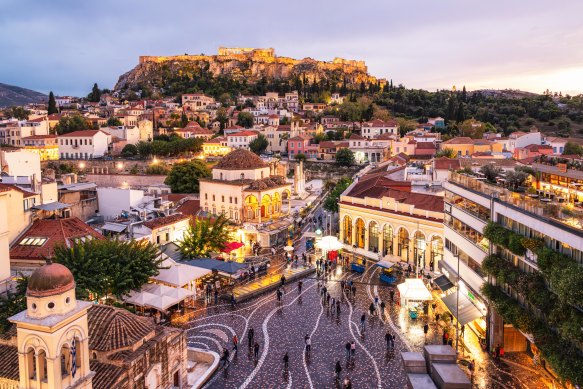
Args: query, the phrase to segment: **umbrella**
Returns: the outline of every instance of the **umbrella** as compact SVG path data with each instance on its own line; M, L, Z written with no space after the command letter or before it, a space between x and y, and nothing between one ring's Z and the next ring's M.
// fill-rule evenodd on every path
M174 289L174 288L165 285L157 284L150 284L143 287L143 290L147 292L157 296L161 296L166 295Z
M190 282L211 273L211 269L205 269L198 267L187 265L175 264L167 269L160 269L159 274L151 278L158 281L171 285L179 287L186 285Z
M284 249L285 251L289 252L294 251L294 248L293 247L288 245L289 246L285 246Z
M185 299L194 295L194 292L183 288L172 288L172 290L165 295L167 296L178 299L181 301Z
M223 252L228 253L232 251L240 248L244 246L244 244L240 242L229 242L231 243L227 243L223 249L220 251Z
M165 311L170 307L174 305L176 305L182 300L169 296L162 295L164 296L156 296L156 298L150 301L146 304L149 307L156 309L160 311Z
M126 303L138 306L145 306L150 301L154 300L158 297L157 296L151 293L143 291L132 291L124 300Z
M327 251L335 251L340 249L343 248L343 244L334 236L326 236L319 240L316 244L316 246L321 249Z

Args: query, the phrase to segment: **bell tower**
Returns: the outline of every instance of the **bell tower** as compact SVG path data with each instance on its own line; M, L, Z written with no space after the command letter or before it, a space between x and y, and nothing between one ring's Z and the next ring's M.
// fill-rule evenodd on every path
M83 301L77 301L75 297L75 284L72 273L62 264L50 263L36 270L30 277L26 294L27 300L27 309L8 319L17 325L17 342L19 358L20 388L25 389L39 388L56 389L74 388L91 389L94 374L89 367L89 346L87 312L92 303Z

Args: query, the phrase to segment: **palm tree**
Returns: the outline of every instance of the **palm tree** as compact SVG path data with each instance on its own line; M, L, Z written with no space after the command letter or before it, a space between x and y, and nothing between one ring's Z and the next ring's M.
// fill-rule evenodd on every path
M184 235L182 242L180 244L180 251L183 256L187 258L195 258L208 257L211 252L218 252L224 248L230 238L230 232L228 228L229 220L222 214L213 220L209 217L196 219L193 225L191 225Z

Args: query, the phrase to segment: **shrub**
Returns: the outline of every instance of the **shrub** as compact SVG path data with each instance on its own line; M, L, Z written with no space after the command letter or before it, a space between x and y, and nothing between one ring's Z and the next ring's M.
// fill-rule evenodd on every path
M508 241L509 237L508 234L508 230L496 222L491 221L483 228L483 235L494 244L500 245L505 247L508 246Z

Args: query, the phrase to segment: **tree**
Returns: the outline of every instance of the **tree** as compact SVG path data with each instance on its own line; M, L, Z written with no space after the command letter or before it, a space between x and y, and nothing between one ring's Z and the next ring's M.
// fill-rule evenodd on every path
M122 156L127 157L132 157L137 155L138 154L138 150L136 146L132 144L128 144L122 149L121 154Z
M253 125L254 119L252 114L248 112L241 112L238 114L237 121L236 125L242 126L246 128L251 128Z
M348 187L352 182L351 178L342 177L338 182L331 191L326 198L323 206L325 210L332 212L338 213L339 209L338 203L341 195Z
M153 276L157 275L163 259L159 256L157 247L149 242L132 240L128 241L101 239L93 239L82 241L78 241L69 248L63 245L55 247L54 254L54 261L62 264L70 270L74 277L76 284L76 293L78 298L88 298L89 294L93 295L96 299L113 295L119 298L133 290L139 290Z
M170 169L166 164L155 164L147 167L144 172L145 174L154 175L166 175L169 173Z
M230 239L230 232L228 228L229 220L221 213L214 221L209 218L197 218L184 234L183 239L180 244L180 251L183 256L187 258L195 258L208 257L210 253L217 253L224 248L226 244Z
M55 97L52 91L51 90L49 94L48 105L48 115L52 115L53 114L58 113L58 109L56 103Z
M254 140L249 143L249 147L251 151L258 155L264 152L267 148L269 144L268 140L267 139L263 134L259 134Z
M193 161L182 162L174 165L164 182L165 184L170 186L173 193L199 193L199 178L207 178L211 176L211 172L205 163L199 160L191 160Z
M94 83L92 90L88 95L87 98L90 102L99 102L101 97L101 92L97 84L98 83Z
M511 188L516 189L520 187L524 187L530 175L527 173L523 171L519 170L514 170L516 171L510 171L506 173L506 182Z
M339 166L350 166L354 164L355 162L354 153L349 149L344 148L339 150L338 150L335 157L336 163Z
M25 109L21 107L14 106L7 109L6 112L10 117L20 120L27 120L30 113L30 111Z
M15 290L8 289L5 294L0 295L0 333L3 333L9 329L13 324L7 319L10 317L26 309L27 308L26 301L26 292L28 284L28 278L20 275Z
M297 153L299 154L296 154L294 158L295 158L295 160L299 162L300 161L306 161L307 158L305 154L301 153Z
M114 127L118 126L122 126L123 125L119 118L115 117L109 117L106 124L108 126Z
M563 155L579 155L579 156L583 155L583 147L580 145L576 143L572 142L566 142L563 153Z
M486 164L486 165L481 166L480 171L484 176L488 182L495 183L497 178L503 170L501 168L497 167L493 164Z
M63 117L59 120L59 123L55 126L55 130L57 134L64 134L76 131L91 129L92 127L90 123L82 116L76 113L75 115Z
M452 148L447 148L447 147L438 151L435 156L437 158L443 157L450 158L456 158L456 156L457 156L455 152Z

